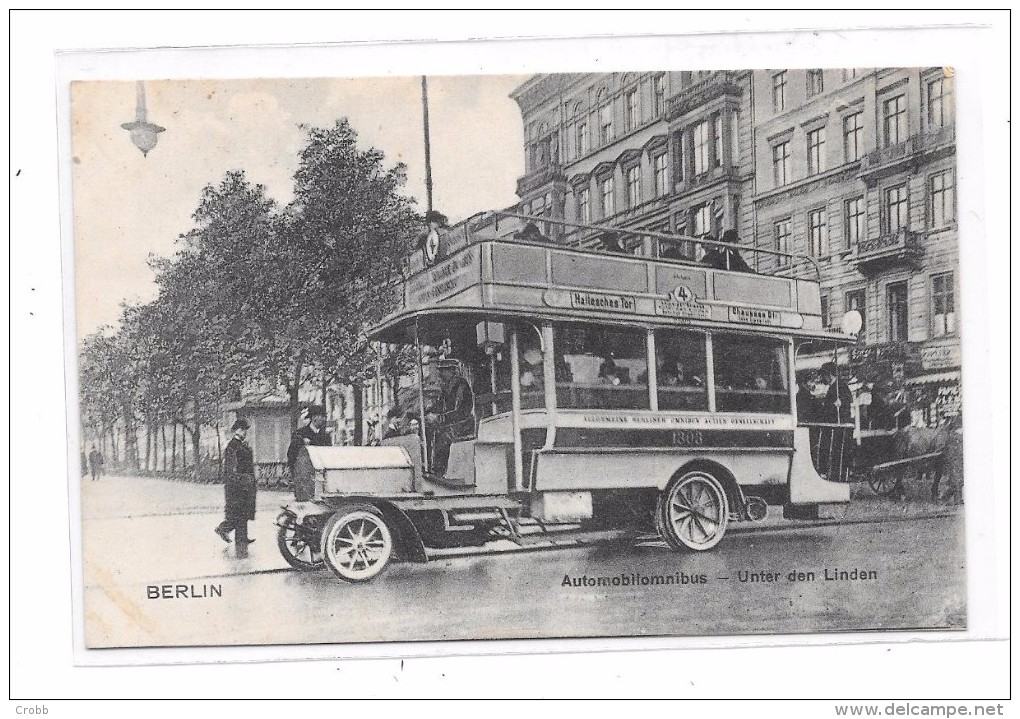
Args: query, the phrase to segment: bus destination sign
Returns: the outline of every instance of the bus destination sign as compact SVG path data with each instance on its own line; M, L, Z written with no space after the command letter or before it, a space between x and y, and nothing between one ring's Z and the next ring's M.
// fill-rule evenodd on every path
M694 292L684 285L679 285L669 293L665 299L655 299L655 313L661 316L690 318L704 320L710 319L710 307L700 302Z
M633 313L637 311L636 301L633 296L623 295L611 295L580 291L570 291L570 298L571 307L576 309L624 312Z
M763 309L729 306L729 321L747 324L771 326L783 326L783 321L782 314L776 311Z

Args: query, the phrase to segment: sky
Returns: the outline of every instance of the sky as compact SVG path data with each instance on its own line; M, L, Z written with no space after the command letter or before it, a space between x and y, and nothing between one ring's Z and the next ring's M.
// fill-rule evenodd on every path
M116 325L123 302L145 302L155 297L156 289L147 261L151 254L167 256L174 251L176 238L193 227L192 215L204 186L217 183L228 170L243 169L251 181L265 185L269 195L283 205L292 198L292 177L304 139L300 124L325 127L346 116L359 134L359 145L383 150L387 166L400 162L407 164L407 193L425 207L425 177L420 76L376 79L289 79L148 81L145 85L148 120L165 128L153 150L143 157L121 125L135 118L136 87L134 82L94 81L72 83L72 150L77 329L79 339L105 325ZM504 208L516 201L515 182L523 172L524 157L520 111L508 94L529 77L524 75L430 77L428 81L434 207L455 222L479 211Z

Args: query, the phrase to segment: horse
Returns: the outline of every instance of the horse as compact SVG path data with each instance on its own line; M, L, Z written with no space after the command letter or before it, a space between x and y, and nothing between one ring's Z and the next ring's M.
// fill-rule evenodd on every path
M907 427L898 431L895 436L893 453L898 459L907 459L932 454L941 455L931 463L918 466L918 479L922 479L926 473L931 474L932 482L930 493L933 500L938 501L940 484L948 466L953 472L951 495L959 497L962 480L962 419L958 416L936 428L918 427ZM953 445L952 462L947 462L950 456L948 449ZM901 499L904 493L900 484L899 491Z

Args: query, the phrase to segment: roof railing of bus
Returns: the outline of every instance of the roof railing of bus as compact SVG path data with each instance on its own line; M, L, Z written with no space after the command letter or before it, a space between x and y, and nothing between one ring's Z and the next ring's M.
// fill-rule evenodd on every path
M579 223L547 217L529 215L507 211L480 212L464 221L465 240L470 242L470 225L478 219L494 218L497 231L500 218L511 218L590 230L606 233L616 233L623 238L628 236L653 238L677 246L689 243L694 243L727 249L770 255L792 261L784 270L792 270L795 263L802 262L810 266L814 273L816 281L820 281L820 271L817 261L810 256L748 245L737 245L733 243L691 236L672 234L657 231L638 229L625 229L611 226ZM677 258L653 258L699 267L705 266L697 261ZM616 254L603 250L595 250L609 254Z

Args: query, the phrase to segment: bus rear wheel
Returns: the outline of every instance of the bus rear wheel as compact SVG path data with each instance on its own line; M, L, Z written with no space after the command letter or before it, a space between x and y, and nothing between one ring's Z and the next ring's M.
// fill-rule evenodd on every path
M327 566L334 575L343 580L355 583L369 581L382 572L392 558L394 551L393 535L383 518L376 508L368 504L350 504L339 508L328 520L323 530L321 552Z
M680 551L706 551L720 542L728 525L729 509L726 493L720 481L710 473L700 470L693 470L674 478L660 495L656 516L660 535L672 549Z

